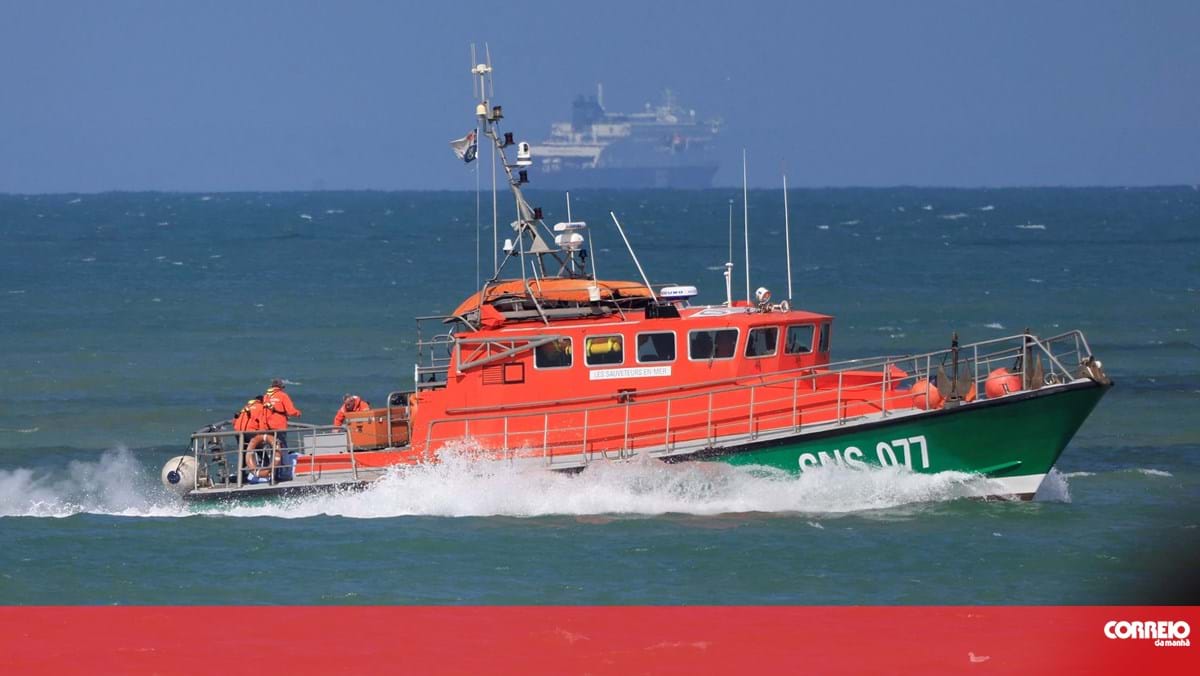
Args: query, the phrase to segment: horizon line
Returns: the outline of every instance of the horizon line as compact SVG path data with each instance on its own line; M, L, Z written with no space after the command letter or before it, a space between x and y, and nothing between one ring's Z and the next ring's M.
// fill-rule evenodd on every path
M200 189L123 188L94 190L43 191L25 192L0 190L0 197L33 197L67 195L161 194L194 195L233 194L401 193L461 193L474 194L475 190L466 188L323 188L229 189L204 190ZM969 186L925 184L857 185L852 184L808 186L789 185L788 192L830 190L952 190L967 191L990 190L1077 190L1188 189L1200 192L1200 182L1194 183L1097 184L1039 184L975 185ZM608 193L645 192L678 193L699 193L731 190L741 192L741 185L715 186L704 188L573 188L566 190L531 187L527 183L523 190L527 192L585 192ZM782 190L782 185L766 187L749 187L750 192Z

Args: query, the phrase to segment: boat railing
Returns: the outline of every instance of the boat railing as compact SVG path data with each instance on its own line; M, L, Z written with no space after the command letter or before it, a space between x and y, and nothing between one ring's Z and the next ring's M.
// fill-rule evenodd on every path
M317 480L319 476L317 455L344 453L348 456L350 469L354 479L358 480L358 464L355 450L346 426L318 425L290 422L285 430L233 431L230 421L206 427L191 435L189 451L197 463L196 484L192 489L221 488L239 488L250 483L247 474L253 470L268 471L268 475L255 483L274 485L284 481L297 481L295 469L304 463L308 464L307 480ZM258 452L263 462L252 469L246 459L249 452Z
M848 360L818 367L696 386L682 392L670 388L627 392L607 401L556 402L541 409L459 415L427 423L424 445L426 452L436 452L446 444L465 440L510 459L540 457L546 465L605 457L622 457L648 450L672 452L681 444L696 448L752 441L765 434L792 433L844 425L851 421L911 414L940 406L966 405L986 399L986 381L997 368L1020 378L1022 391L1080 379L1079 366L1092 356L1081 331L1071 331L1045 339L1027 333L976 342L924 354ZM951 400L941 404L938 379L952 380L958 372ZM923 392L913 387L924 381Z
M470 327L462 318L453 316L425 316L417 318L417 360L414 369L414 381L416 389L427 389L444 387L446 382L455 344L453 326L447 327L447 322L457 320ZM423 327L431 323L438 328L431 337L425 337L428 330Z

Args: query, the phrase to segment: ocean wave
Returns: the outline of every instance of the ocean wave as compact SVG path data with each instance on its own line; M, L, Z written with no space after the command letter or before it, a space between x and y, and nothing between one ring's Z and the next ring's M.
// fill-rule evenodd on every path
M989 478L963 473L916 474L904 468L816 468L799 475L761 467L740 467L708 462L668 464L646 458L629 462L596 463L576 475L512 467L503 463L473 460L471 452L449 453L442 463L398 468L364 490L307 495L262 502L212 505L188 504L168 494L128 450L119 449L92 461L74 461L61 473L22 468L0 471L0 516L65 517L81 513L134 517L184 517L197 516L301 518L327 515L354 518L384 518L416 515L454 517L577 515L658 515L672 513L702 515L755 512L772 513L839 514L979 497L996 491Z

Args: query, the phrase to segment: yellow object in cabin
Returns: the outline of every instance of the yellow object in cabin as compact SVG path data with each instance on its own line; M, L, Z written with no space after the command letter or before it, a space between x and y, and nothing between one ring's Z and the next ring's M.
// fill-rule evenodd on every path
M622 350L622 339L618 336L594 338L587 338L587 353L594 356L619 352Z

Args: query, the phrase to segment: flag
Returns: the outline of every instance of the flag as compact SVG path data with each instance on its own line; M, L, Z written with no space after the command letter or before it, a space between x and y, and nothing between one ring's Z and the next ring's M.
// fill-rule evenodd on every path
M464 137L450 142L450 146L457 157L468 163L476 159L477 151L476 132L473 130Z

